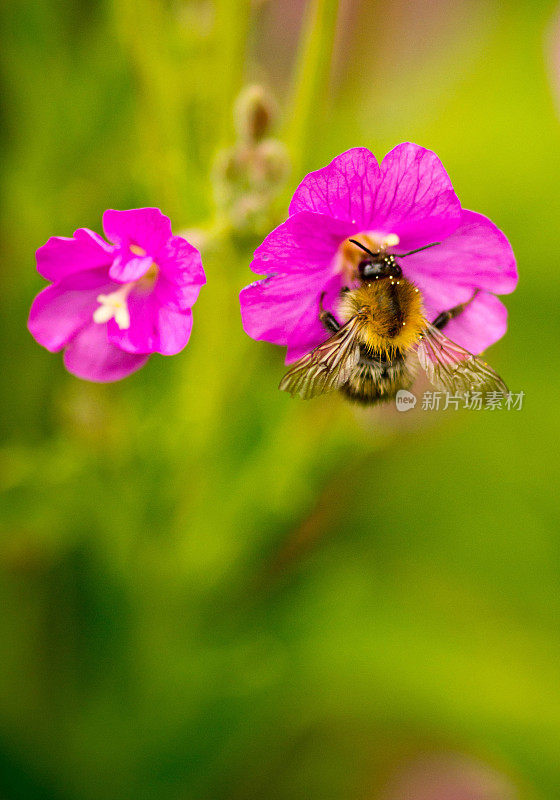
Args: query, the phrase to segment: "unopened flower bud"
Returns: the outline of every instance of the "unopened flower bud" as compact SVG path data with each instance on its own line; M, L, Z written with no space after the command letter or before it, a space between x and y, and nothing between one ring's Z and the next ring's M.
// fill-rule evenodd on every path
M237 133L240 141L257 142L267 135L276 117L276 110L275 103L262 86L252 85L243 90L236 102L234 110L235 122Z

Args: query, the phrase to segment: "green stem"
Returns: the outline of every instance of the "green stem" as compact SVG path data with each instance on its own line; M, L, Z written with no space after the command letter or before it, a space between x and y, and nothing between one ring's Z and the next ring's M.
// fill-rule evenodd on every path
M306 14L294 78L291 111L291 119L287 121L285 138L290 149L295 177L299 175L315 140L322 122L322 114L327 96L330 74L330 68L338 11L338 0L311 0Z
M183 146L187 135L182 121L188 98L187 92L188 82L182 79L187 67L176 54L179 48L168 48L169 22L162 4L154 0L122 0L114 3L116 28L124 50L133 69L138 87L138 105L139 111L137 124L140 149L139 168L153 196L153 204L162 206L175 220L193 219L200 207L204 207L204 197L194 192L201 182L198 166L189 158L189 150ZM190 187L187 193L184 186Z
M219 103L218 114L219 134L217 138L220 146L230 143L232 138L232 111L234 102L244 83L247 60L247 43L252 15L250 0L237 0L233 3L229 0L217 0L217 14L219 21L220 39L219 37L220 56L216 78L219 87L218 98Z

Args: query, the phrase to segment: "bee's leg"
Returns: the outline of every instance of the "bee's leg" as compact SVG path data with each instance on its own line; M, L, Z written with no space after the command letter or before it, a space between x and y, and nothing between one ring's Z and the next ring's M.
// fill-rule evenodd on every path
M320 299L319 308L320 308L319 319L323 324L330 332L335 333L339 330L341 326L331 312L327 311L323 308L323 299L326 293L322 292Z
M476 289L469 300L439 314L432 324L435 327L442 330L448 322L456 317L463 312L479 293L479 289Z

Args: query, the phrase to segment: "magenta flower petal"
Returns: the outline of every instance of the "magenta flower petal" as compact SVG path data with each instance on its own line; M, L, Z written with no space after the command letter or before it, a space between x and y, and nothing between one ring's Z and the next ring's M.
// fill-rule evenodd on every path
M159 332L159 346L157 351L164 355L174 355L180 352L187 344L189 340L192 328L192 313L190 309L181 313L169 307L161 307L159 314L158 324Z
M474 287L451 282L447 283L439 281L434 281L420 273L419 276L412 279L422 294L424 310L427 319L432 322L442 312L448 310L461 303L468 301L473 295L474 291ZM405 277L410 277L406 271Z
M409 257L402 264L406 275L424 289L428 281L438 285L453 283L474 288L484 289L493 293L506 294L513 291L517 283L517 272L515 259L511 246L503 233L486 217L471 211L463 210L460 225L454 233L447 238L438 246Z
M316 293L309 303L291 334L289 340L285 363L290 364L323 342L331 335L319 320L320 298L324 292L323 303L323 308L336 316L337 304L341 287L341 276L336 274L322 287L320 293Z
M174 280L161 273L154 289L155 294L159 303L177 311L186 311L192 308L198 297L202 284L193 282Z
M87 242L92 239L96 243L108 253L112 255L115 251L115 246L109 243L101 236L94 231L83 228L75 230L74 234L74 239Z
M312 276L306 280L302 280L302 276L297 274L282 274L258 281L244 288L240 295L242 321L245 332L254 339L267 341L280 345L287 346L290 332L295 330L302 316L302 310L314 305L318 308L318 302L324 282L322 274ZM337 282L340 289L340 276Z
M371 219L371 214L374 207L381 175L381 171L375 156L365 148L354 148L343 153L331 161L329 165L306 176L297 189L290 204L289 215L305 211L313 211L338 219L356 223L360 230L368 229Z
M64 363L67 370L77 377L90 381L101 382L108 382L120 380L143 366L151 354L135 355L124 351L107 340L107 326L91 323L82 329L72 340L64 352Z
M507 309L496 296L482 291L461 315L449 322L445 329L445 335L472 353L478 355L501 338L507 331Z
M164 355L175 355L183 349L188 342L192 327L192 314L190 310L178 311L160 303L155 293L147 293L139 291L132 291L128 299L128 305L130 316L130 326L125 329L120 329L114 319L109 321L108 326L109 341L127 352L137 354L158 352Z
M72 238L64 237L52 237L41 247L36 252L37 268L40 274L49 281L55 281L60 280L73 273L109 265L112 261L114 248L92 231L85 229L78 229Z
M191 308L197 300L200 289L206 282L206 278L199 251L186 240L178 236L173 236L158 253L158 264L160 271L160 278L155 287L162 301L179 310Z
M289 214L305 211L313 211L358 225L358 230L398 235L404 247L410 249L443 238L453 232L459 223L461 209L450 180L438 157L431 151L410 143L404 143L393 149L379 166L374 156L366 148L354 148L337 157L326 167L307 176L298 187L290 205Z
M172 236L170 219L157 208L140 208L128 210L107 210L103 216L103 227L106 237L116 244L128 246L133 245L142 249L155 259L159 251Z
M447 323L444 333L471 353L478 354L504 335L507 327L507 310L495 296L487 292L481 291L469 306L457 317ZM449 284L428 282L424 284L418 281L423 296L424 308L427 318L432 322L442 312L471 299L474 291L473 287L454 283Z
M109 271L111 279L118 282L127 283L138 280L144 276L151 266L154 259L150 256L138 256L128 249L122 248L113 261Z
M91 321L95 309L98 305L96 299L99 294L111 292L116 286L108 280L107 269L96 269L72 274L55 284L49 286L36 297L31 307L28 324L29 331L39 343L52 352L60 351L79 330Z
M450 180L439 158L431 151L411 143L404 143L397 146L385 156L381 165L382 178L378 187L374 205L371 209L369 224L372 229L380 228L399 235L401 251L417 247L440 240L454 232L460 222L461 207Z
M308 275L321 270L328 275L332 270L334 256L342 241L360 230L359 226L311 212L303 212L294 214L270 233L255 252L251 268L255 272L260 274L301 272Z
M197 298L201 287L206 281L199 251L181 237L171 237L159 250L157 265L159 273L152 291L148 292L142 287L133 290L128 297L128 307L130 315L130 327L121 330L113 319L109 323L109 336L111 341L130 353L158 352L165 355L173 355L183 349L188 342L192 326L192 315L190 310Z

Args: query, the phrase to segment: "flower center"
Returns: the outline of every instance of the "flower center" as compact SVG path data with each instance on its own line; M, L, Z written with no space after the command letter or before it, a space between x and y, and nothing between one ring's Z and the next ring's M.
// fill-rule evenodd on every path
M153 261L151 265L147 271L136 283L137 286L145 290L149 290L153 287L155 283L159 273L159 269L156 263Z
M360 279L358 265L367 258L367 254L347 238L340 244L335 260L335 271L341 273L348 285ZM391 233L387 234L367 231L350 237L362 244L373 253L385 253L387 249L398 245L400 241L398 235Z
M130 328L130 316L128 308L127 299L128 295L135 284L135 281L124 285L116 291L107 295L101 294L97 296L97 301L100 305L95 310L93 314L93 319L95 323L102 324L107 322L113 318L121 330Z
M148 270L140 279L124 284L117 290L109 294L99 294L96 299L99 304L93 314L93 321L98 324L103 324L114 318L120 330L128 329L130 325L130 315L128 307L128 296L134 287L146 292L150 291L155 284L159 271L158 266L153 262ZM145 255L145 251L137 252L141 249L132 244L130 248L137 255Z

